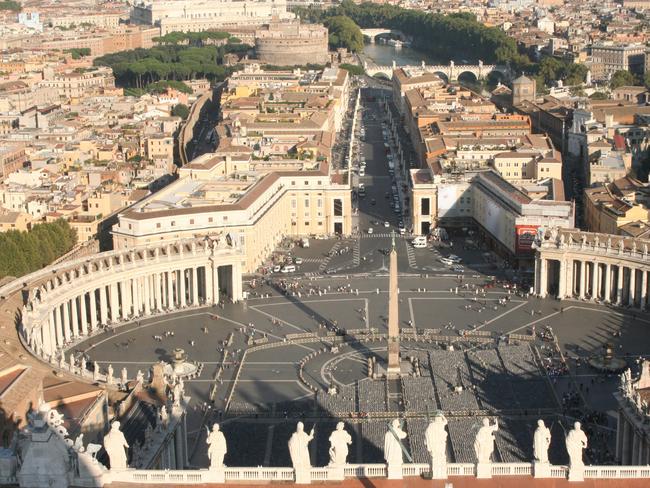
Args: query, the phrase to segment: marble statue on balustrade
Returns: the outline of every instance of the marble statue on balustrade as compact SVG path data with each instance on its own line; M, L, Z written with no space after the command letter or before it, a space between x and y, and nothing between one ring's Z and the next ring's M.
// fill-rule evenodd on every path
M352 444L352 437L344 428L344 422L338 422L335 430L331 434L329 438L330 445L329 454L330 457L329 466L341 466L346 465L348 453L348 446Z
M491 458L494 448L495 433L498 429L498 420L491 426L490 421L487 417L482 419L482 425L477 434L474 443L474 448L478 464L486 464L491 462Z
M309 469L311 467L308 443L314 438L314 427L308 435L304 430L304 426L303 422L298 422L296 430L292 435L288 443L288 446L293 467L297 470Z
M113 383L113 374L114 370L113 369L112 364L109 364L107 369L106 380L107 384L112 385Z
M401 441L407 437L407 433L402 430L399 419L394 419L389 426L384 438L384 458L389 466L401 467L403 463L403 453Z
M227 452L227 443L224 435L220 430L219 424L215 423L212 428L212 432L208 431L206 442L209 446L208 451L208 457L210 461L210 470L216 470L224 468L223 460Z
M429 424L425 432L425 445L430 457L430 461L431 475L433 479L442 479L446 478L447 471L446 467L447 463L447 439L448 435L446 428L448 421L442 414L437 414Z
M143 383L144 381L144 375L141 370L138 370L136 376L136 382L139 383Z
M574 422L574 428L568 432L565 439L567 452L569 456L569 481L582 481L584 478L584 473L583 450L588 446L586 434L582 431L580 422Z
M95 361L93 361L93 381L98 381L99 379L99 366L97 362Z
M128 381L128 372L125 366L121 370L121 383L122 385L126 385Z
M118 469L127 469L127 451L129 446L123 434L120 430L120 421L114 421L111 425L111 429L104 437L104 448L109 458L110 466L111 470Z
M540 419L538 422L538 426L534 433L533 441L534 457L537 462L547 464L549 463L548 455L548 451L551 441L551 432L545 425L544 421Z

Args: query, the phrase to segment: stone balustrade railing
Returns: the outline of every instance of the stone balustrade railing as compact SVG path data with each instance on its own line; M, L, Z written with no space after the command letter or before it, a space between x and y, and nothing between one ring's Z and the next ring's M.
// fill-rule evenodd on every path
M105 475L104 483L113 482L148 484L199 484L223 482L227 483L253 481L265 482L272 481L294 481L294 469L289 467L272 468L268 467L247 467L243 468L227 467L221 473L217 470L134 470L110 471ZM650 466L585 466L584 479L617 479L650 478ZM386 478L388 474L386 464L349 464L344 467L344 478ZM534 467L532 463L494 463L490 465L492 477L509 476L534 476ZM447 467L447 476L476 476L476 465L468 463L449 463ZM428 464L404 464L402 468L402 477L419 477L428 474L430 468ZM310 469L311 482L341 481L331 476L332 470L327 467L314 467ZM566 478L568 474L568 466L551 466L550 478Z

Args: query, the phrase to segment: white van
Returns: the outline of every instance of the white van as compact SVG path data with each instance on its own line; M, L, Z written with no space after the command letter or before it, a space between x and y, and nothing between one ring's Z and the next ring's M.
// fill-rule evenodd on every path
M301 241L301 246L304 248L309 248L310 246L309 239L307 238L302 238Z
M363 167L362 166L359 170L359 175L360 177L364 177L365 175L365 168Z
M295 272L296 270L296 266L294 265L286 265L282 267L281 272L284 273L288 273Z
M425 248L427 245L426 237L424 236L417 236L412 240L412 244L414 248Z

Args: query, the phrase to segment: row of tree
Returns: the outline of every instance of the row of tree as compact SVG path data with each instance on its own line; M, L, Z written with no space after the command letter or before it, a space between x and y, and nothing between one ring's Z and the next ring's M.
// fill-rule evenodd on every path
M7 11L11 11L18 12L22 10L22 7L20 3L16 1L12 0L1 0L0 3L0 11L6 10Z
M10 231L0 234L0 277L11 276L18 277L40 269L48 265L56 259L71 250L77 241L76 231L70 227L67 221L61 219L51 223L44 223L36 225L29 231Z
M149 49L138 49L113 53L94 59L94 65L109 66L113 70L118 86L136 88L143 88L150 84L163 80L172 80L179 81L200 78L206 78L211 81L222 81L232 72L232 68L222 66L223 56L227 53L245 53L251 48L247 45L235 43L222 46L207 45L198 47L194 46L170 44L157 46Z
M296 13L302 18L314 22L324 22L331 17L346 16L363 28L372 28L383 27L400 31L414 38L414 46L427 52L444 62L454 59L459 60L465 59L473 61L482 60L487 63L508 63L517 64L527 62L527 58L518 53L516 43L498 28L488 27L478 22L473 15L465 13L447 15L407 9L387 4L367 3L356 4L350 0L344 0L341 4L326 10L317 7L297 8Z
M231 35L227 32L215 31L191 32L181 32L176 31L157 37L155 37L151 40L159 44L186 44L199 47L210 43L217 40L230 39Z

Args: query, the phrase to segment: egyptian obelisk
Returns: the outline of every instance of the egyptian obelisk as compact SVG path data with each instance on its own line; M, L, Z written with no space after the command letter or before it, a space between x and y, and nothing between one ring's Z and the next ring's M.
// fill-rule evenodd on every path
M389 256L389 292L388 315L388 355L387 376L395 376L400 374L400 353L399 332L398 309L398 289L397 266L397 254L395 244L395 237L393 232L391 250Z

